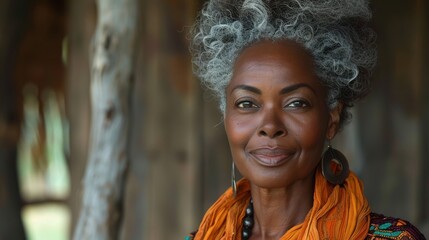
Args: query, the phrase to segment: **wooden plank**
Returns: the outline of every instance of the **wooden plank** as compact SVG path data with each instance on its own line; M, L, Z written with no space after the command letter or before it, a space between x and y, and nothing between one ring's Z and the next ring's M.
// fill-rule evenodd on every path
M141 8L141 35L134 96L135 115L133 117L131 154L132 158L132 166L128 180L127 197L127 207L124 226L123 239L177 239L196 228L202 213L202 194L201 169L203 145L202 106L200 86L191 73L191 62L188 51L188 43L186 38L188 27L194 19L198 2L190 0L165 0L161 1L145 1Z

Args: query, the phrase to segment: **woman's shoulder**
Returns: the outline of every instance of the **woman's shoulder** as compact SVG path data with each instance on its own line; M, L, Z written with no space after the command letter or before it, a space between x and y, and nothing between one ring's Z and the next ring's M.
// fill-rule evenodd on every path
M422 234L417 228L407 221L402 219L390 217L375 213L371 213L371 221L369 231L366 239L369 240L395 239L404 240L424 240L426 239Z

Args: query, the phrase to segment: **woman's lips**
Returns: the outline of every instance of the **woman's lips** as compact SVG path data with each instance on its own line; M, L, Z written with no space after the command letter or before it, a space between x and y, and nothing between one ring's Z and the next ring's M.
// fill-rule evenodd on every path
M288 160L291 155L292 155L291 152L281 148L262 148L250 151L250 154L255 158L258 163L264 166L271 167L275 167L281 165Z

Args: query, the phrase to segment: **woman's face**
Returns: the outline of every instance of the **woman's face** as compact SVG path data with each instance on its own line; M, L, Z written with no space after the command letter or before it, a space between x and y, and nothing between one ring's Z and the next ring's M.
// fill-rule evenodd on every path
M326 138L330 139L335 135L339 119L339 109L329 110L326 103L326 90L316 75L311 55L297 43L287 40L278 42L264 41L253 44L242 52L235 63L232 78L226 90L227 102L225 117L225 126L233 158L237 167L243 176L250 180L255 185L266 188L274 188L285 187L298 181L312 178L316 167L320 160Z

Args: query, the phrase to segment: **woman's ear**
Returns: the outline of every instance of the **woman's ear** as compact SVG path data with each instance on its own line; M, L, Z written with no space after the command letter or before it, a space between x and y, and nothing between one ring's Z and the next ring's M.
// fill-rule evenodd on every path
M329 140L333 139L337 133L339 129L340 123L340 119L341 113L343 109L343 104L342 102L338 102L338 104L332 109L330 111L329 115L330 115L329 119L327 132L326 137Z

